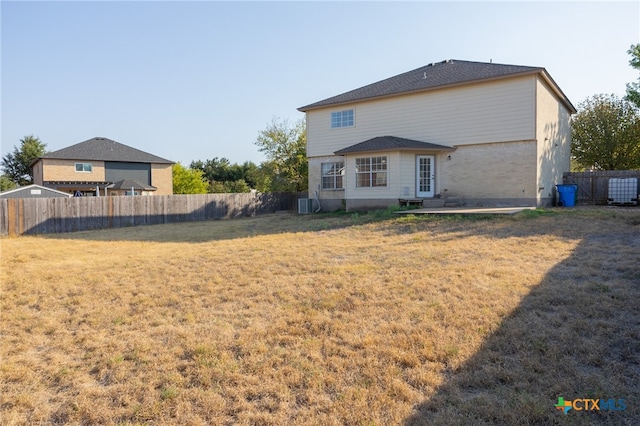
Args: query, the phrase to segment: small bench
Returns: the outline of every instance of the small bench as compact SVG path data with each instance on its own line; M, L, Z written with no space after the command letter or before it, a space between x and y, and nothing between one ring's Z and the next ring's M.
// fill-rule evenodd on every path
M398 203L402 206L413 206L411 205L418 206L422 206L423 204L423 199L406 199L400 198Z

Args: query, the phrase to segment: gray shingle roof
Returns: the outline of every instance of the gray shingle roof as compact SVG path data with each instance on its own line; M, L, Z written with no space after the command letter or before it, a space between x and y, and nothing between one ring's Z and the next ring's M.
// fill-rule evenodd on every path
M134 190L138 190L153 191L157 190L157 188L153 186L149 185L145 185L138 182L134 180L128 179L120 180L106 187L110 189L127 190L134 188Z
M351 153L383 151L388 150L427 150L436 151L455 150L451 147L392 136L382 136L373 138L348 147L335 152L334 155L342 155Z
M44 159L88 160L101 161L134 162L137 163L155 163L174 164L171 161L125 145L103 137L96 137L59 150L47 153L40 157Z
M333 97L298 108L299 111L305 112L312 109L401 94L424 91L450 86L522 75L540 73L547 79L569 110L575 111L574 107L547 73L545 69L541 67L522 66L454 60L448 60L434 63L359 88Z

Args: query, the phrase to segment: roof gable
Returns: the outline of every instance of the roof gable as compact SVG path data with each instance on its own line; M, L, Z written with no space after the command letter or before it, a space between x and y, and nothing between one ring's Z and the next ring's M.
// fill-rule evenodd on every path
M403 138L392 136L382 136L373 138L348 147L335 152L334 155L341 155L353 153L382 151L395 150L410 150L414 151L419 150L440 151L455 150L452 147Z
M0 192L0 198L6 198L13 194L17 194L33 190L39 190L52 196L58 196L71 197L71 194L66 193L52 188L48 188L40 185L34 184L29 185L20 187Z
M542 74L546 81L558 95L570 111L575 112L574 107L551 78L543 67L536 67L453 60L447 60L430 64L359 88L333 97L298 108L299 111L305 112L313 109L378 98L425 91L459 85L532 74Z
M155 163L174 164L171 161L128 146L103 137L96 137L59 150L47 153L39 158L44 159L88 160L101 161L136 162L141 163Z

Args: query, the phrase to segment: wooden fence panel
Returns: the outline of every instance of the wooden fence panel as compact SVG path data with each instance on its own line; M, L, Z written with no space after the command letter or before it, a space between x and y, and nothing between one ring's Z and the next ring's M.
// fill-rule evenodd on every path
M630 170L626 171L604 171L582 172L567 172L563 174L563 184L578 184L577 201L578 204L607 205L609 180L611 178L628 178L635 177L640 180L640 170Z
M85 230L208 220L237 218L275 212L281 210L294 210L298 198L307 196L303 193L274 193L268 194L248 193L214 194L190 195L82 197L56 198L0 199L0 235L42 234L71 232Z
M7 213L8 204L8 200L6 199L0 199L0 230L8 230L9 228Z

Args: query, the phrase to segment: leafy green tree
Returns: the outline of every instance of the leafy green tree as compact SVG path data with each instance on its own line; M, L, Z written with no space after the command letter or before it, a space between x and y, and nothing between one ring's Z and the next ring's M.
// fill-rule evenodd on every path
M196 169L186 168L179 163L177 163L172 166L173 178L173 194L203 194L207 193L208 182L205 179L201 170Z
M244 179L240 179L238 180L233 182L229 182L229 192L236 193L247 193L251 191L251 189L247 183Z
M3 174L4 175L0 175L0 191L4 191L14 189L17 187L17 184L11 180L8 176Z
M33 135L29 135L20 140L20 147L14 147L14 151L5 155L2 159L2 168L5 175L12 181L18 185L23 186L33 183L33 177L31 169L31 163L46 153L46 145Z
M254 162L247 161L240 166L242 170L242 180L245 181L249 188L257 189L258 178L257 173L259 173L259 168Z
M189 168L201 170L205 178L210 182L209 187L209 192L213 193L230 192L249 192L252 187L255 187L255 171L257 167L253 162L246 162L242 165L236 164L231 164L229 160L223 157L219 159L217 157L213 159L204 161L193 161Z
M293 126L285 119L273 118L271 123L263 130L259 132L256 143L260 151L266 155L268 161L273 169L272 186L271 190L296 191L306 190L308 186L308 164L306 154L306 129L304 120L297 121Z
M246 168L246 175L245 179L248 185L259 192L272 192L274 191L272 183L275 171L270 162L264 162L257 166L253 163L250 163L250 167Z
M216 181L210 181L209 185L208 186L208 193L227 193L227 189L225 186L224 182Z
M640 77L637 82L627 84L627 94L626 98L640 109ZM631 46L627 53L631 54L631 58L629 62L632 67L640 72L640 43Z
M208 190L209 193L246 193L251 191L251 189L244 179L240 179L234 182L230 181L221 182L219 181L212 181L209 183Z
M229 160L223 157L219 159L217 157L210 160L202 161L195 161L191 163L190 168L195 169L203 170L203 176L210 181L216 181L223 182L229 180L235 180L240 178L240 176L232 176L232 166Z
M579 105L578 112L572 119L572 156L577 166L587 169L604 170L619 170L640 169L640 118L639 109L628 100L619 98L614 95L595 95Z

